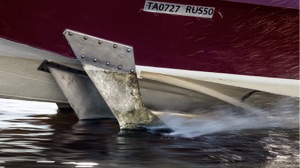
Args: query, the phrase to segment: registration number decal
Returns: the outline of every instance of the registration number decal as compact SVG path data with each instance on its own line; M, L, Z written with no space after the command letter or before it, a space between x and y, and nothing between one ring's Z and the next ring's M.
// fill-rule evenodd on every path
M215 10L215 8L213 7L198 6L190 5L177 4L173 3L159 2L148 0L146 0L145 3L144 7L144 11L158 13L172 14L177 15L190 16L206 18L212 18Z

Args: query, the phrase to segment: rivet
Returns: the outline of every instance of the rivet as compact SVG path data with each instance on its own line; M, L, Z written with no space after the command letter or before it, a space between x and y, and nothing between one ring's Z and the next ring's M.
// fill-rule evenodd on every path
M127 52L131 52L131 49L129 48L128 47Z
M70 36L74 35L73 34L73 33L69 31L68 34Z
M81 58L85 58L85 55L83 54L82 53Z
M120 65L119 64L118 69L122 69L122 66Z
M115 44L114 43L113 48L117 48L117 45Z
M132 69L129 71L132 73L134 73L134 70Z
M110 62L106 62L106 65L109 66L110 66Z
M89 38L86 36L84 36L84 40L87 40Z
M96 57L94 60L93 58L93 62L97 62L97 61Z
M99 39L98 44L102 44L102 43Z

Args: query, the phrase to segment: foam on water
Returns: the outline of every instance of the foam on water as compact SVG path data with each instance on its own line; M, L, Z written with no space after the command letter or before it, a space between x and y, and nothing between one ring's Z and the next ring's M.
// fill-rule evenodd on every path
M247 129L257 129L274 127L287 128L299 128L299 104L294 104L289 102L285 100L281 100L281 101L277 103L273 107L266 110L258 110L254 112L235 111L232 109L225 109L220 107L213 111L208 113L207 112L203 113L203 111L197 111L192 114L192 116L186 115L176 115L172 112L168 112L160 113L159 117L170 128L175 131L166 135L177 136L190 138L199 136L207 134Z

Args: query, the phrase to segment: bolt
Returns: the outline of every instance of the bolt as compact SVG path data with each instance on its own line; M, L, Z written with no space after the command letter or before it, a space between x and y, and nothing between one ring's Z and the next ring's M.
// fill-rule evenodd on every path
M102 44L102 43L99 39L98 44Z
M73 33L69 31L68 34L70 36L74 35L73 34Z
M128 47L127 52L131 52L131 49L129 48Z
M97 62L97 61L96 57L94 60L93 58L93 62Z
M106 62L106 65L109 66L110 66L110 62Z
M113 48L117 48L117 45L115 44L114 43Z
M87 40L89 38L86 36L84 36L84 40Z
M85 58L85 55L83 54L82 53L81 58Z
M129 71L132 73L134 73L134 70L132 69Z
M118 69L122 69L122 65L120 65L119 64Z

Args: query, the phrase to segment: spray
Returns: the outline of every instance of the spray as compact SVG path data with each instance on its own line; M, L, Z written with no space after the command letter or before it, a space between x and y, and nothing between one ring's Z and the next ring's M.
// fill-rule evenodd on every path
M294 101L290 101L290 99L282 99L272 104L272 107L267 109L258 109L252 112L246 111L236 111L235 109L226 107L215 107L213 111L209 112L201 110L195 111L191 114L187 114L170 112L154 112L163 122L173 130L173 132L166 134L172 136L178 136L182 137L191 138L207 134L218 133L222 132L249 129L253 129L272 128L276 127L285 128L299 128L299 104L298 100Z

